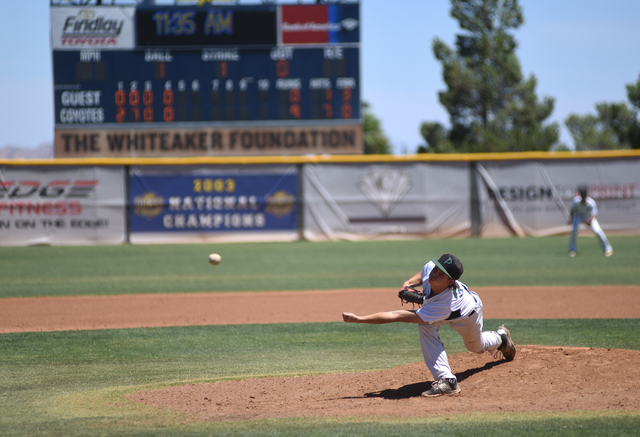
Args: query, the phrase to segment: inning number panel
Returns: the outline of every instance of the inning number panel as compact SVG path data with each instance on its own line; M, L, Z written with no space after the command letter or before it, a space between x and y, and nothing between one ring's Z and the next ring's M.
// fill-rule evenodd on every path
M358 47L328 46L311 48L275 47L269 49L227 48L125 50L81 50L54 51L54 71L56 122L57 126L144 123L142 124L247 121L320 120L360 120L359 51Z

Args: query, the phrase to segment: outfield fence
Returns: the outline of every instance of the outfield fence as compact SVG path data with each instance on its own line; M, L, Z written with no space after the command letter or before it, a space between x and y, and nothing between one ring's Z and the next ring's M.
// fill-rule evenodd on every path
M138 244L184 242L268 241L415 238L541 236L568 233L569 205L579 184L586 184L598 205L600 225L609 233L631 234L640 233L640 207L636 190L640 181L640 151L611 151L607 152L532 152L501 154L425 155L338 155L243 157L55 159L49 160L0 160L0 245L31 245Z

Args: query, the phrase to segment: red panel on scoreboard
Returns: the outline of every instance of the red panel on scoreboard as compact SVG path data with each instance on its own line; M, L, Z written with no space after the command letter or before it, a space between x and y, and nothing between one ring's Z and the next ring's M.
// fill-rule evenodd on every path
M327 5L283 5L281 12L281 21L282 43L287 44L308 44L318 43L325 44L329 42L329 14Z

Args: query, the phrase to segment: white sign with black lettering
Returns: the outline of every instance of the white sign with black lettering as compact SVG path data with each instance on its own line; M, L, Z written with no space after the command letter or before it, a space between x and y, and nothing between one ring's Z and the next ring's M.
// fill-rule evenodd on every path
M135 43L133 19L135 15L135 6L128 6L72 7L68 6L60 7L52 6L50 10L51 28L51 41L53 50L72 50L95 49L111 50L118 49L134 49Z

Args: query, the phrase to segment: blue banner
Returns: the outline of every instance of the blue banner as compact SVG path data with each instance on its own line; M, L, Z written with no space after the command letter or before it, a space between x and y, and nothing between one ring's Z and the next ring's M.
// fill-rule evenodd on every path
M297 213L298 187L297 174L292 173L280 174L243 175L233 174L208 174L204 175L190 174L161 174L146 175L132 172L130 176L130 232L202 232L267 231L295 231L297 227Z

